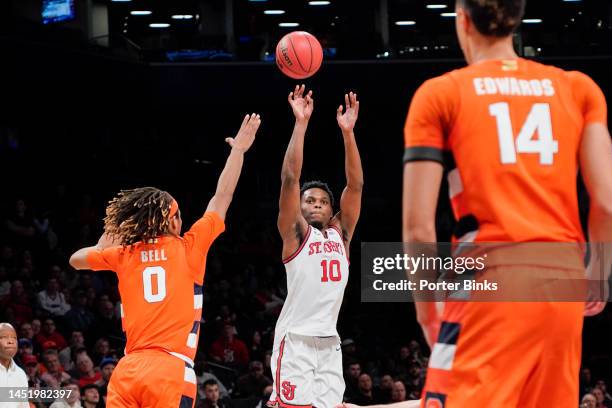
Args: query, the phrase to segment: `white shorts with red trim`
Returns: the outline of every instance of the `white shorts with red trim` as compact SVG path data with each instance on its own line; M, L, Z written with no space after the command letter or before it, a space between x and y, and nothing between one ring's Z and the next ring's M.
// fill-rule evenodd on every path
M282 408L308 407L325 408L333 408L342 401L345 388L342 366L342 356L340 340L337 336L325 337L304 336L292 333L287 333L274 349L271 361L271 367L274 378L273 392L270 398L270 405L278 404Z

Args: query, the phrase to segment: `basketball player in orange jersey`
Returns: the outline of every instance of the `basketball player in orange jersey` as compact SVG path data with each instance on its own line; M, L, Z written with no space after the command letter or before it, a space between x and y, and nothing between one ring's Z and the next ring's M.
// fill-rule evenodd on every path
M123 326L127 336L126 356L121 359L112 375L108 389L107 407L172 407L193 408L196 392L196 379L192 364L198 342L202 303L202 291L207 251L218 235L224 231L224 220L241 172L244 154L252 144L261 121L259 115L253 114L245 117L236 137L225 139L232 149L218 181L217 188L203 216L181 237L182 220L178 204L169 193L149 186L120 192L106 208L105 231L96 246L80 249L71 256L70 263L75 269L112 270L117 274L122 305Z
M435 215L445 156L451 158L448 179L453 210L458 221L454 242L584 242L578 211L576 176L579 169L591 198L589 229L591 242L612 242L612 147L607 126L607 108L603 93L590 78L580 72L571 72L519 58L512 47L512 35L521 21L525 5L525 0L457 0L456 30L468 66L425 82L414 95L405 125L403 216L403 237L405 242L436 242ZM441 317L434 302L417 303L417 316L432 350L423 397L423 407L575 407L578 401L578 382L583 314L595 314L602 310L607 296L606 292L595 302L582 302L446 303ZM552 257L541 256L529 260L530 265L492 265L485 270L483 277L552 273L559 278L584 277L582 253L564 253L564 265ZM609 256L602 268L609 274Z
M282 257L286 268L288 293L276 326L271 366L274 379L274 385L269 405L284 407L304 407L331 408L342 401L345 386L343 378L340 341L336 326L349 271L349 246L360 213L363 177L360 158L353 130L358 116L359 104L356 93L345 95L345 112L341 105L337 111L337 121L343 135L345 151L345 168L347 183L340 200L340 212L333 214L333 196L327 184L320 182L307 182L300 187L300 179L305 135L314 104L311 91L306 94L304 84L289 94L289 102L296 120L293 132L285 156L282 168L278 223L278 228L283 241Z

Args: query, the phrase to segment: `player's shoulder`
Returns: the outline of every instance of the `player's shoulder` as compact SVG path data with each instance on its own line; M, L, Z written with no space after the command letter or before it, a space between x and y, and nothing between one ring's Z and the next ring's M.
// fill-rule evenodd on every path
M596 85L595 81L589 76L581 71L573 70L566 70L557 66L543 63L532 60L523 60L527 66L529 71L543 76L546 75L550 77L555 76L563 81L566 81L573 86L579 86L583 85L590 86Z
M452 89L456 87L456 70L428 79L418 88L417 92L447 92Z

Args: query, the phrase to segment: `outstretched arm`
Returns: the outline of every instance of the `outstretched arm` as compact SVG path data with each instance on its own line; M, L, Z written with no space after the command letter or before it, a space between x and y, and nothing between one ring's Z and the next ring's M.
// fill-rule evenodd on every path
M90 251L97 251L119 245L119 243L115 241L107 234L103 233L99 239L98 243L94 246L86 247L80 249L73 253L70 258L69 263L74 269L79 270L86 270L91 268L87 261L87 256Z
M206 211L211 211L216 213L224 220L228 208L232 200L235 189L242 169L244 158L244 154L251 146L255 138L255 135L261 123L260 115L254 113L250 115L246 115L238 132L235 138L227 138L226 142L230 145L232 149L217 183L217 188L215 194L210 201L207 207Z
M368 406L368 408L419 408L421 400L409 400L395 403ZM338 404L335 408L361 408L361 406L355 404L347 403Z
M307 227L307 223L301 213L300 202L300 180L303 158L304 139L309 120L312 114L314 101L312 97L312 91L309 91L304 97L305 85L297 86L294 91L289 94L288 100L295 117L295 123L292 135L284 157L281 175L281 187L279 203L279 214L277 224L279 231L284 243L283 250L283 258L295 251L298 247Z
M607 127L601 123L594 123L587 126L584 131L579 156L582 176L590 197L590 205L588 225L589 229L589 240L592 245L592 255L590 263L587 269L588 274L587 278L601 290L591 292L585 310L585 316L591 316L600 313L605 306L609 296L608 289L608 282L612 267L612 145Z
M359 103L356 93L350 92L347 96L345 93L345 109L343 114L343 107L341 104L337 111L337 121L343 135L345 152L345 171L347 183L343 191L340 201L340 211L334 218L339 222L346 242L350 242L360 214L363 183L363 172L358 148L355 140L354 127L358 117L359 107Z

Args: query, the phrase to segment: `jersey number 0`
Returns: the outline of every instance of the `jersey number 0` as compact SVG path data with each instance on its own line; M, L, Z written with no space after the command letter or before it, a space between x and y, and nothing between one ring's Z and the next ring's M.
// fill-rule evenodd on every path
M143 279L144 297L147 302L154 303L162 301L166 296L166 273L164 268L160 266L151 266L145 268L143 271ZM153 290L153 277L156 276L156 287L155 293Z

